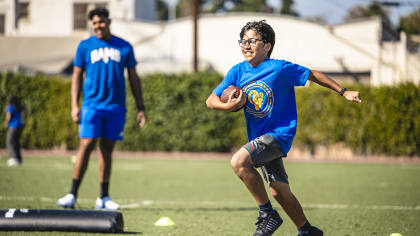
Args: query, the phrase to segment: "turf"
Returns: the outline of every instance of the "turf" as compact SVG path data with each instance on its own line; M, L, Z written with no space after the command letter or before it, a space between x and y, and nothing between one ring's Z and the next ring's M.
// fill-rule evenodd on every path
M122 205L126 234L146 235L252 235L258 211L252 198L240 181L231 171L228 160L176 160L115 158L113 164L113 175L110 189L112 198ZM371 235L380 236L398 232L405 236L420 235L420 164L331 163L311 162L291 162L286 160L286 166L293 191L303 205L305 212L311 223L323 229L327 236L358 236ZM73 167L69 157L28 157L24 159L24 165L16 168L6 167L6 156L0 158L0 209L17 208L42 209L58 209L54 202L69 190ZM79 193L78 209L93 209L94 203L99 191L97 159L93 157ZM276 202L276 207L285 220L275 235L297 235L295 227ZM175 226L163 227L154 226L155 221L164 216L169 217L175 222ZM41 232L34 232L29 235L83 235L83 233ZM28 235L28 232L0 232L0 235Z

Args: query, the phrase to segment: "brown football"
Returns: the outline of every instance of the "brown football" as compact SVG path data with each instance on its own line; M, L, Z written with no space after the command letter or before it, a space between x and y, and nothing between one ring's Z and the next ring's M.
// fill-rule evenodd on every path
M233 97L238 99L241 89L239 87L232 85L228 87L223 91L221 97L220 95L220 100L225 103L228 101L230 95L234 90L235 92Z

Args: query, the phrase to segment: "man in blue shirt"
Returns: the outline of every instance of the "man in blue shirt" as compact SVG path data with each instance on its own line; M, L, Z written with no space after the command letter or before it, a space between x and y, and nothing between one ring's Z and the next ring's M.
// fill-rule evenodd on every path
M92 24L95 35L81 42L78 47L74 61L74 70L72 78L71 90L72 118L74 122L79 123L80 146L74 169L72 186L69 194L58 200L57 205L67 208L74 208L77 199L78 189L88 165L89 157L99 139L100 156L99 160L101 195L96 201L96 208L114 210L119 209L119 205L111 200L108 193L112 159L112 153L116 140L122 140L126 113L126 93L124 71L127 67L130 86L138 108L137 118L139 127L145 126L146 118L140 80L135 69L136 63L132 46L124 40L111 34L109 12L104 8L98 8L89 12L89 18ZM83 98L81 110L79 106L79 100L81 93L83 83ZM83 82L83 72L87 73Z
M10 158L7 162L7 166L18 166L22 164L22 160L20 140L24 125L25 109L23 105L21 105L20 100L17 96L9 96L7 99L7 105L6 112L5 125L8 129L6 143L9 152Z
M257 229L253 236L272 235L277 228L281 225L283 221L277 212L273 208L269 200L263 181L256 168L261 167L264 178L268 182L271 193L295 224L298 230L298 236L322 236L323 232L309 223L299 202L290 189L287 175L283 163L282 157L286 157L296 133L297 121L297 115L294 86L304 86L309 80L335 91L348 100L355 102L361 102L359 92L346 90L333 80L324 74L287 61L271 59L270 56L275 43L275 32L265 21L249 22L241 29L239 44L245 61L235 65L207 99L206 103L209 108L225 111L235 111L243 107L244 111L249 142L232 156L231 165L235 173L243 182L259 206L260 211L257 223ZM220 100L221 93L231 84L241 88L239 97L235 99L233 91L226 103Z

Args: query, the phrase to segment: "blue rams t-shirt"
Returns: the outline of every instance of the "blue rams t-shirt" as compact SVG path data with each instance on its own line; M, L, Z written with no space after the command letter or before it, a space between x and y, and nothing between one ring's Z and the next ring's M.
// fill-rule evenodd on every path
M21 119L21 114L24 109L24 108L22 105L20 111L18 111L16 110L14 105L8 105L6 109L6 112L11 114L11 117L8 123L8 128L15 128L13 129L19 128L23 126L23 123Z
M304 86L308 78L310 71L308 68L283 60L277 60L268 58L257 66L253 68L248 61L241 62L233 67L228 73L223 80L213 91L216 95L220 96L225 88L231 85L239 87L246 93L247 99L244 111L247 128L248 138L250 141L262 135L267 134L274 136L279 142L285 155L287 154L291 147L296 132L297 124L297 113L294 86Z
M113 111L126 111L126 93L124 73L124 67L131 68L137 65L132 46L127 42L119 37L113 36L108 40L99 40L96 36L92 36L79 44L73 64L84 69L86 73L83 89L83 101L82 105L97 109Z

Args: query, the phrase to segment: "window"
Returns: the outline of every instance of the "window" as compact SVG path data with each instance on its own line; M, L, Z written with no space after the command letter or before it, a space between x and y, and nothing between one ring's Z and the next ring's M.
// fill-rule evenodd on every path
M74 3L73 8L73 29L76 30L86 30L88 25L88 11L98 7L107 7L107 3L95 3L97 4L91 3Z
M5 33L5 15L0 15L0 35L4 35Z
M87 29L87 12L88 4L86 3L75 3L73 9L73 18L74 16L73 23L74 26L73 26L75 30L82 29Z
M29 2L20 2L18 3L18 7L17 11L18 10L17 14L18 19L28 19L29 15Z

